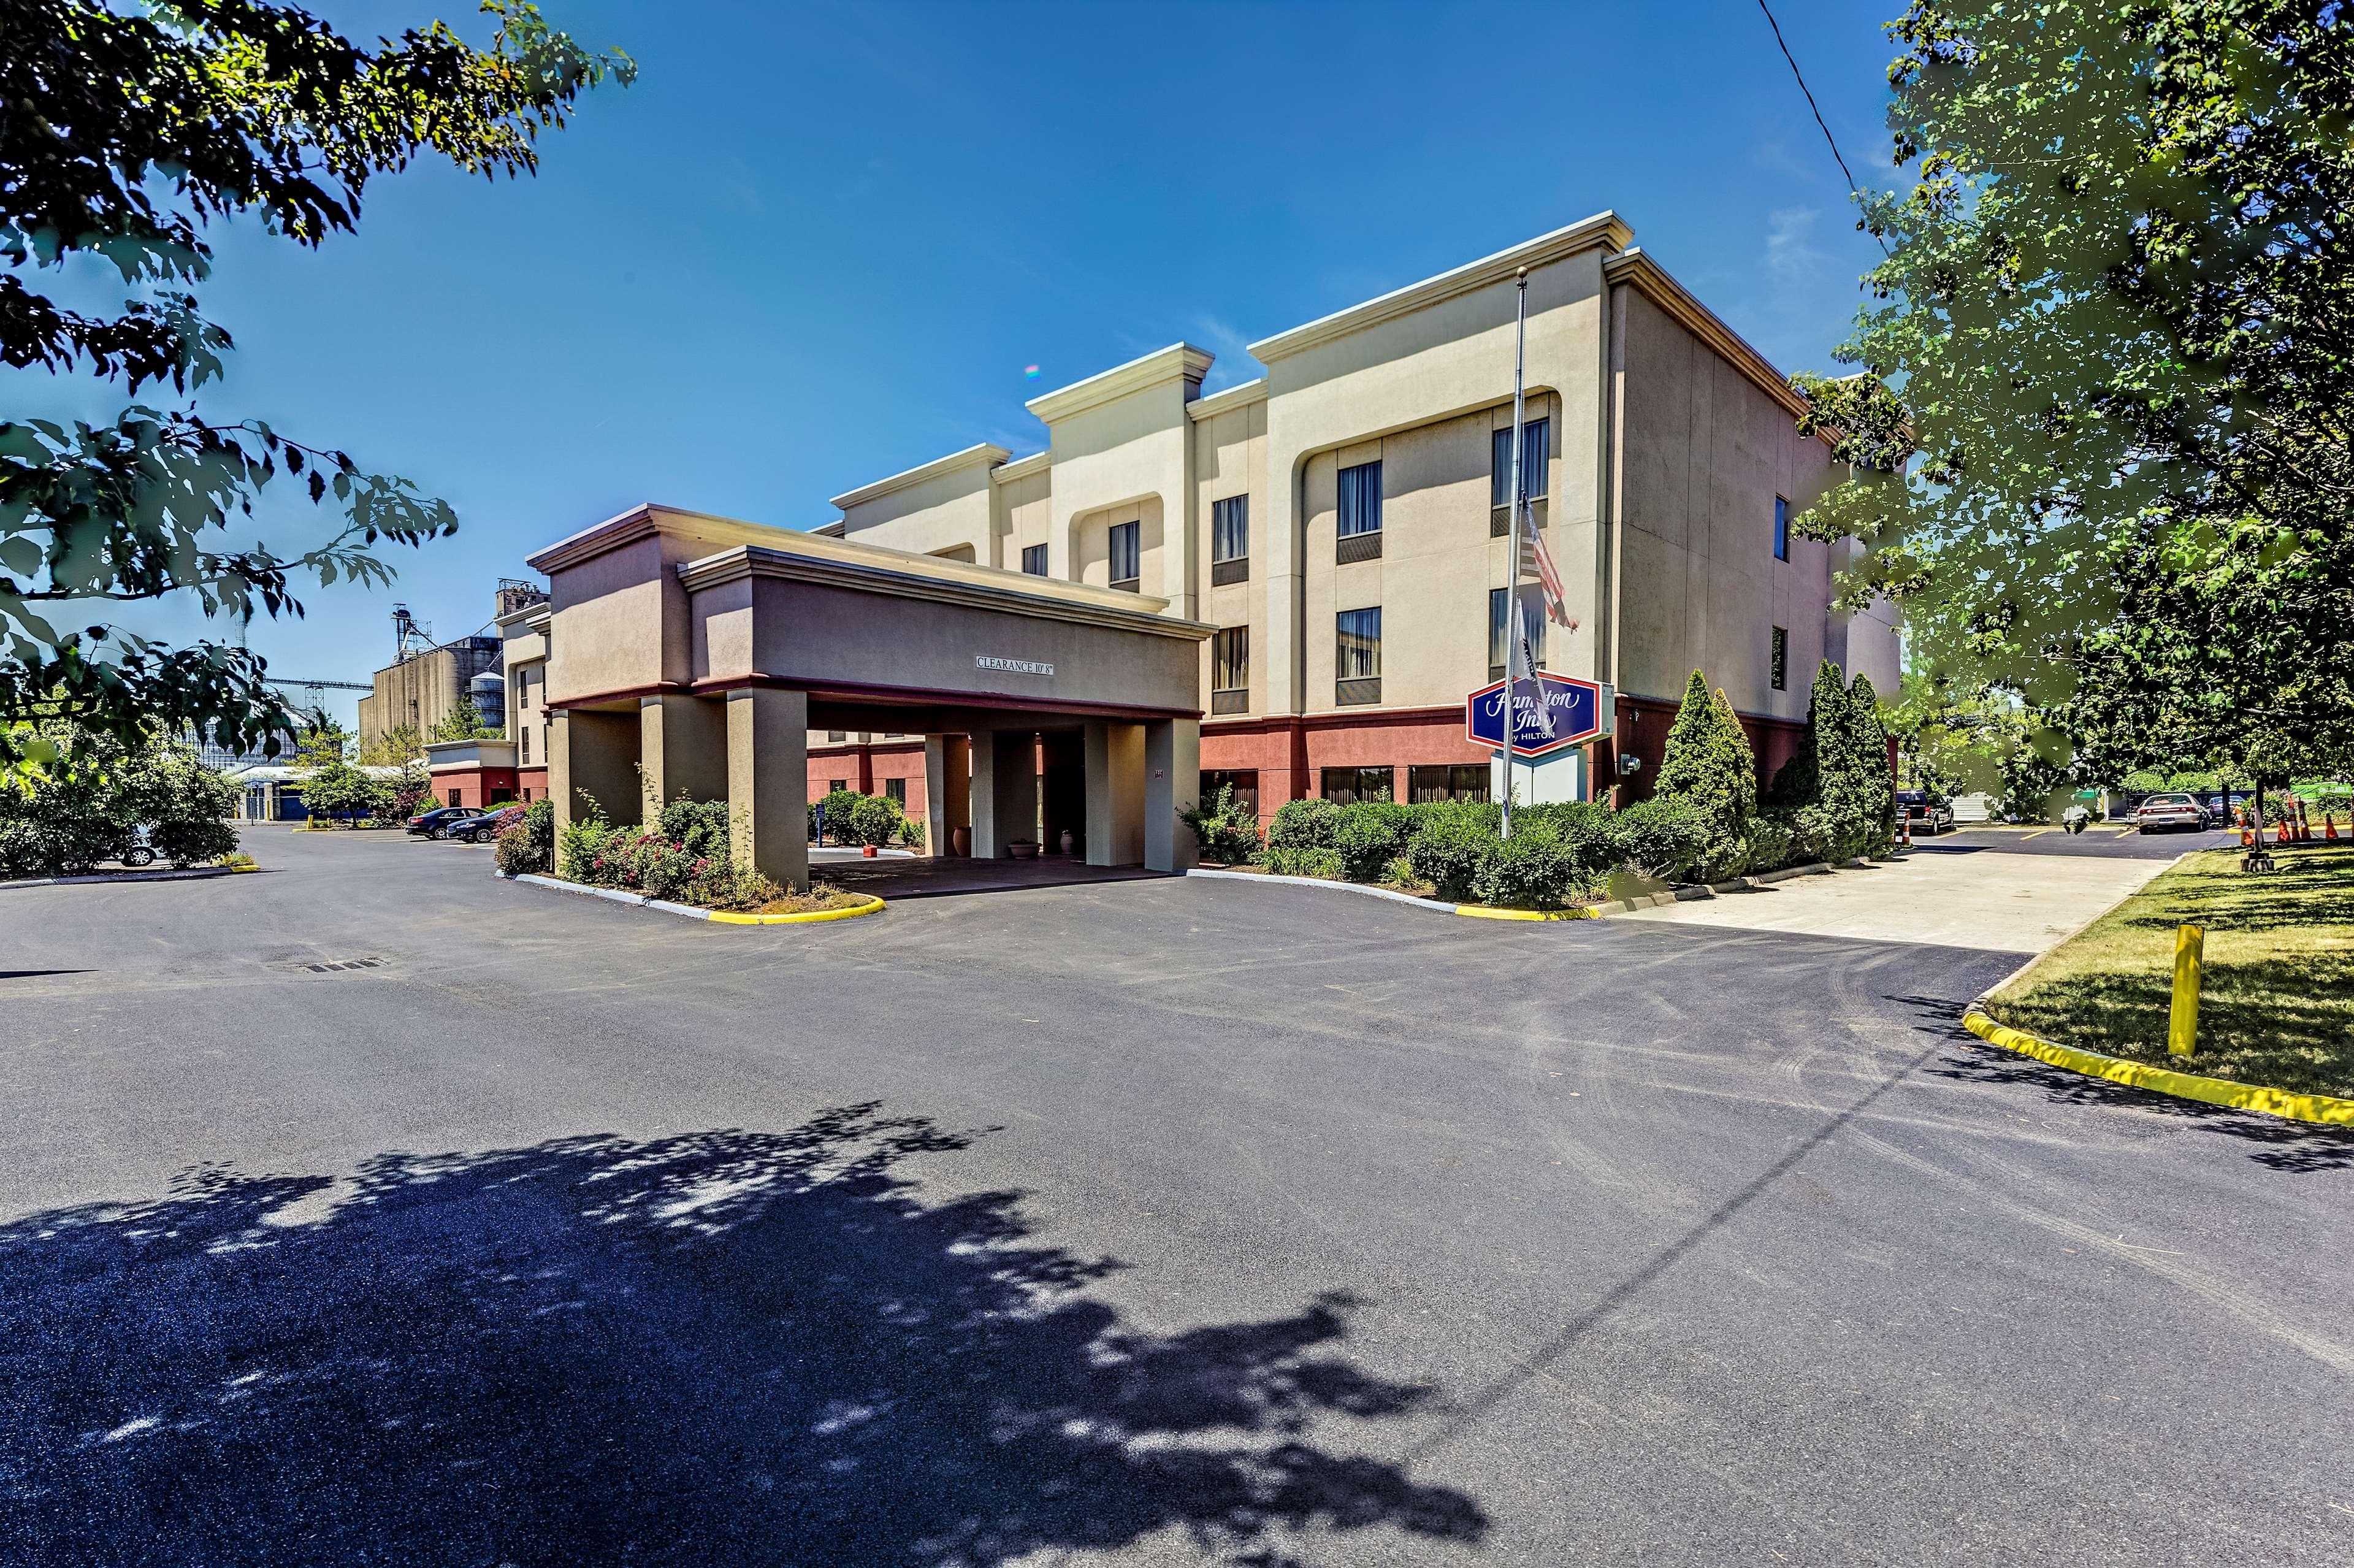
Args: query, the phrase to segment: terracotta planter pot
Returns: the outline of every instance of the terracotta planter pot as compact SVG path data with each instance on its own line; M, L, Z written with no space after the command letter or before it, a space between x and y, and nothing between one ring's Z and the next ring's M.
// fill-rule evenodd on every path
M950 849L953 855L959 857L969 857L970 853L970 830L964 826L959 826L952 829L950 834Z
M1032 841L1013 841L1007 845L1012 857L1018 860L1025 860L1036 857L1039 850L1038 844Z

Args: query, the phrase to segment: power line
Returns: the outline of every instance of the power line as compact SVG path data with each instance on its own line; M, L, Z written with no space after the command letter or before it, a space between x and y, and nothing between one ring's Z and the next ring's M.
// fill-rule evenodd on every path
M1766 0L1758 0L1760 9L1767 20L1776 40L1846 182L1850 194L1861 195L1861 187L1845 161L1811 91L1785 39L1777 21ZM1876 234L1874 238L1886 254L1887 248Z

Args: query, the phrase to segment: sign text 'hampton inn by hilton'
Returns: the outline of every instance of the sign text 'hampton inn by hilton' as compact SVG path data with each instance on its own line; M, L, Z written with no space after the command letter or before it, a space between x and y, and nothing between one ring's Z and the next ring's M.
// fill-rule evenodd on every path
M1055 674L1055 665L1051 662L976 654L975 659L976 668L982 670L1050 677Z

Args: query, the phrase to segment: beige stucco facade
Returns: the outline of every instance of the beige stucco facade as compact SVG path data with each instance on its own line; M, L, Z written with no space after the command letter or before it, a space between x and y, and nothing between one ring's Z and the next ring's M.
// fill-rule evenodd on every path
M1835 547L1793 536L1776 558L1775 502L1797 514L1837 477L1827 446L1796 431L1800 401L1785 378L1635 246L1627 224L1609 212L1252 344L1263 378L1202 397L1210 355L1182 342L1031 401L1044 446L1026 458L979 445L836 498L843 537L1016 569L1037 546L1051 578L1109 588L1114 528L1136 526L1137 593L1162 601L1166 616L1248 632L1247 684L1216 692L1211 642L1198 650L1204 768L1257 773L1262 809L1318 789L1325 768L1392 767L1401 798L1414 768L1473 760L1455 721L1465 694L1490 679L1489 595L1511 579L1510 546L1490 524L1496 434L1511 424L1517 283L1527 278L1526 418L1548 427L1543 484L1531 481L1574 627L1547 629L1545 666L1617 688L1620 736L1592 749L1593 784L1616 783L1620 756L1655 755L1654 731L1696 667L1723 687L1772 754L1803 716L1815 663L1825 656L1891 690L1898 669L1896 627L1885 608L1850 619L1831 609ZM1381 538L1344 548L1337 529L1340 471L1380 462ZM1366 608L1381 610L1379 681L1341 682L1336 617ZM1241 497L1248 511L1248 546L1240 561L1217 561L1212 523L1216 503Z
M642 821L678 795L728 802L733 852L788 886L806 884L811 741L835 732L902 734L919 740L927 757L969 758L928 768L924 800L911 801L933 853L949 853L961 832L973 855L1003 855L1041 837L1036 758L1066 751L1087 758L1083 821L1071 823L1089 863L1181 869L1192 853L1176 812L1193 801L1198 768L1198 644L1211 629L1173 614L1160 598L1038 577L938 553L905 551L648 504L558 543L531 557L551 584L548 605L503 626L519 674L545 673L538 698L512 705L525 720L545 715L546 788L560 827L591 806L614 821ZM936 503L955 505L953 472L928 477Z

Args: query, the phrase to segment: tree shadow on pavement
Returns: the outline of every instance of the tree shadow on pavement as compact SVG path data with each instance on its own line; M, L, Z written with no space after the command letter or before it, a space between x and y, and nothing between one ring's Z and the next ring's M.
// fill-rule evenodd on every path
M0 1227L0 1553L11 1564L354 1562L986 1564L1047 1549L1114 1549L1174 1526L1201 1552L1288 1563L1287 1532L1391 1528L1437 1542L1479 1542L1488 1520L1468 1496L1413 1482L1402 1466L1318 1446L1312 1426L1431 1410L1434 1391L1371 1375L1340 1355L1352 1300L1322 1296L1288 1315L1165 1334L1130 1324L1083 1292L1117 1266L1030 1240L1013 1192L923 1204L896 1164L966 1147L970 1138L855 1106L784 1133L712 1131L646 1142L589 1137L472 1156L381 1156L347 1180L198 1171L158 1202L50 1211Z
M2062 1068L1988 1044L1961 1023L1967 1005L1946 999L1893 995L1885 999L1914 1012L1916 1029L1967 1048L1925 1071L1952 1081L2031 1088L2041 1092L2049 1104L2107 1107L2141 1111L2196 1124L2204 1130L2264 1147L2250 1154L2260 1164L2296 1174L2354 1168L2354 1133L2158 1094Z

